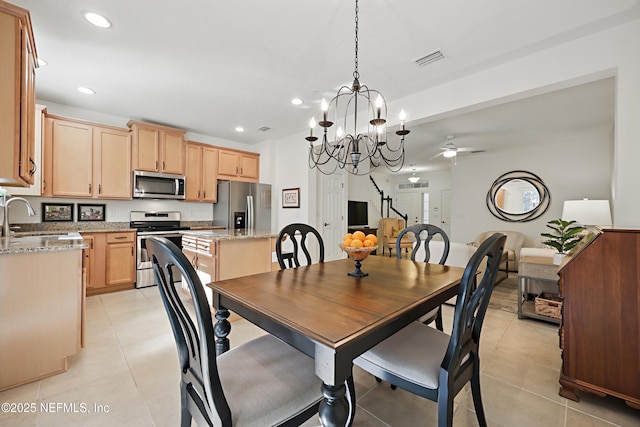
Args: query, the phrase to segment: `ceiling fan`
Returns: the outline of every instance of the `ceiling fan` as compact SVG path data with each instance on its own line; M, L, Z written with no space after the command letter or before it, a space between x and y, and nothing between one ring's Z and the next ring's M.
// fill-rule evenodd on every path
M442 147L438 148L443 151L428 159L430 160L434 159L440 156L447 158L451 158L456 157L458 153L462 152L466 152L475 153L484 152L485 150L480 148L474 147L457 147L451 142L455 137L452 135L448 135L446 138L448 142Z

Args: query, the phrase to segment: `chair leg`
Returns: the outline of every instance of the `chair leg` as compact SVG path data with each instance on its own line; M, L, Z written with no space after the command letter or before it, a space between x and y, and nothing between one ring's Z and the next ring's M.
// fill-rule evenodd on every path
M443 326L442 311L442 307L439 307L436 317L435 321L436 327L438 330L443 331Z
M181 416L180 427L191 427L192 416L189 410L188 405L188 401L189 397L186 388L186 386L183 382L181 385Z
M438 406L438 427L452 427L453 423L453 416L454 396L448 396L448 392L445 386L445 390L440 390L439 392L437 404Z
M473 375L471 379L471 388L474 405L478 422L480 427L487 427L486 419L484 411L482 402L480 384L479 366L479 362L477 359L476 361Z

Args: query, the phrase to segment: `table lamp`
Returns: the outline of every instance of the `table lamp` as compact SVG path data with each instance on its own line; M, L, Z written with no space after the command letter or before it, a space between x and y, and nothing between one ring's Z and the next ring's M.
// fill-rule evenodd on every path
M563 208L562 219L566 221L574 220L585 228L595 226L610 227L612 224L609 201L607 200L595 200L583 199L581 200L565 200Z

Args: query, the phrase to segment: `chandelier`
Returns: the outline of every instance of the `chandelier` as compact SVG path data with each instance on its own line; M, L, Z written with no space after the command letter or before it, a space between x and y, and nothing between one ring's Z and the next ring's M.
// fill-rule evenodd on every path
M387 107L386 102L381 93L360 84L358 68L358 0L355 0L355 63L352 87L342 86L335 97L328 103L323 99L321 104L322 118L317 124L322 128L322 143L313 145L319 138L313 134L317 123L313 117L309 123L310 129L309 135L305 139L310 143L309 156L309 166L327 175L334 173L338 168L343 169L354 175L365 175L383 163L391 172L397 172L403 167L405 155L404 146L404 137L411 132L405 128L406 115L402 109L400 113L400 129L395 132L400 138L398 143L392 144L388 142L386 125ZM366 119L366 130L362 128L362 133L358 133L359 120L363 115ZM338 123L331 135L328 130ZM366 161L369 167L358 168Z

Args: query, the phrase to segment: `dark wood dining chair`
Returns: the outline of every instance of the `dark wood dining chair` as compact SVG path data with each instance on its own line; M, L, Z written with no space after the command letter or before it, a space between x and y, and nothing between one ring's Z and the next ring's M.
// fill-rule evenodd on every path
M434 225L428 224L414 224L404 229L398 236L396 252L398 258L402 258L399 244L403 235L408 234L415 242L410 256L412 261L416 261L416 256L422 247L424 250L424 262L429 262L431 257L431 252L430 245L434 237L438 236L442 239L443 245L442 253L437 263L444 265L448 256L450 248L450 242L448 237L444 230ZM441 306L428 313L419 320L428 325L434 320L438 330L443 331L443 323Z
M300 261L299 256L303 254L307 265L313 264L309 249L311 240L316 240L319 248L319 252L318 263L324 262L324 245L322 237L316 229L306 224L298 223L292 223L282 228L278 236L276 243L276 253L279 265L281 269L300 267ZM288 239L292 240L293 252L283 252L282 244ZM316 237L314 239L309 239L310 234Z
M178 247L166 238L150 237L146 241L163 303L166 310L177 346L181 375L181 427L190 427L192 418L201 426L298 426L318 412L319 403L322 398L321 381L314 373L314 360L269 334L259 337L232 349L216 357L214 329L211 313L204 289L194 269ZM181 274L190 291L195 312L195 325L173 283Z
M505 235L497 233L485 240L470 259L464 271L456 303L452 334L448 335L436 329L419 322L414 322L355 359L354 364L369 372L375 376L412 393L436 402L438 407L438 423L439 427L452 426L454 398L467 382L471 383L472 396L479 426L487 425L481 398L479 346L481 330L497 274L506 239ZM476 277L481 266L486 259L487 265L481 277Z

